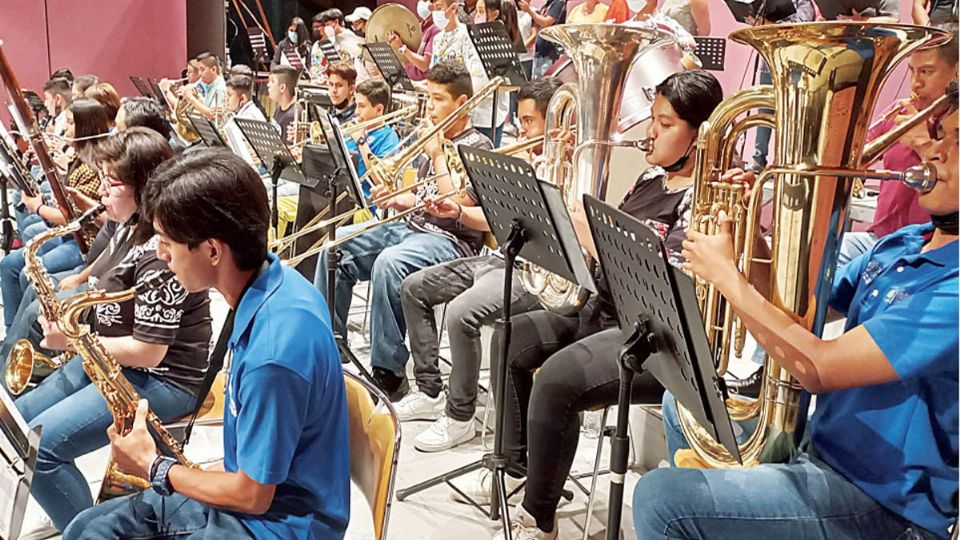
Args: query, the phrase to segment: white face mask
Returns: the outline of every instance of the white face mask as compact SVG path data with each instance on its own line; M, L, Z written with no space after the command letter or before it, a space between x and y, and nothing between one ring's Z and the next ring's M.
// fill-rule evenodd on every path
M334 28L331 26L326 26L323 31L328 40L332 42L335 40L336 34Z
M629 8L634 13L638 12L645 7L647 3L646 0L626 0Z
M449 21L446 15L445 10L432 11L432 19L434 24L437 28L442 30L446 28L449 22Z
M431 16L431 3L424 0L420 0L417 5L417 12L418 16L422 19L426 19Z
M297 44L298 42L298 36L297 32L288 31L288 37L289 41L293 44Z

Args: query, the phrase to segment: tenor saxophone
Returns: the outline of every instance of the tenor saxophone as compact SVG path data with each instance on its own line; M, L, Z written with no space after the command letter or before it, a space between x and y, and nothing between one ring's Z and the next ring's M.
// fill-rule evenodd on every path
M84 371L104 398L113 417L114 426L118 434L125 435L132 430L140 396L123 374L121 367L114 357L107 351L96 333L79 321L82 315L90 308L100 304L124 302L150 290L157 289L173 278L173 271L166 270L151 275L142 282L126 290L110 293L100 290L86 291L73 296L64 302L60 321L61 328L70 345L81 358ZM101 486L98 502L148 488L148 480L121 472L111 458ZM160 452L175 458L180 464L193 468L197 467L183 453L182 445L166 429L155 413L148 411L146 423L158 442Z
M59 319L61 311L61 305L55 291L53 283L38 254L40 247L49 240L72 234L80 230L85 223L101 213L104 209L103 204L88 210L75 220L65 225L44 231L29 241L24 251L25 265L24 272L33 286L40 304L41 313L49 321L55 321ZM14 346L9 353L4 370L4 382L8 390L14 395L22 393L30 381L36 364L41 364L54 369L61 367L68 356L63 354L51 358L36 350L28 340L22 338Z

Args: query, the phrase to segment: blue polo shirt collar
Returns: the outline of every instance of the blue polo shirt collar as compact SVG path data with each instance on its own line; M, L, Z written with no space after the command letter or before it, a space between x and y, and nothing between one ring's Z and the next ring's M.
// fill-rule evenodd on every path
M931 223L913 226L915 227L902 237L904 243L908 248L908 252L916 254L911 259L918 261L928 262L941 267L945 267L952 264L956 265L958 258L958 243L956 240L937 249L926 252L922 252L923 247L933 231L935 226Z
M256 314L263 305L279 288L283 281L283 274L281 260L273 253L268 253L269 266L266 271L261 273L253 282L241 299L236 311L234 327L227 346L233 350L240 338L251 324Z

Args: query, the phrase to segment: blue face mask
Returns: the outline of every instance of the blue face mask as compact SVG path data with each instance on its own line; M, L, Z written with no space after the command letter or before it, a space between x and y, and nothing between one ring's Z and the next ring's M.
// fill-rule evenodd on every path
M298 43L298 36L297 32L294 32L288 31L288 38L291 43L296 44Z

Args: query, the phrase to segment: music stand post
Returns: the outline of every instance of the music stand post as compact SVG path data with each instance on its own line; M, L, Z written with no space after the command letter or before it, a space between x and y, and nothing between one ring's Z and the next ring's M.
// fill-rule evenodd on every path
M505 382L507 375L507 358L512 336L511 303L514 264L521 254L529 261L572 281L578 281L591 290L595 289L586 264L581 254L574 230L564 209L562 197L556 187L537 180L532 165L520 159L461 145L458 150L488 221L504 255L504 286L501 316L496 325L501 345L501 356L498 368L499 382L495 394L496 425L493 452L472 463L397 492L398 500L441 483L446 483L479 510L484 511L483 507L454 485L450 481L482 467L492 470L494 478L488 515L491 520L502 520L507 540L511 538L507 500L509 496L505 481L507 459L503 452Z
M693 280L669 264L666 251L658 234L638 220L586 194L584 204L602 271L616 308L618 323L625 337L619 363L620 381L616 435L611 440L611 482L606 540L617 540L619 536L629 440L628 423L632 384L635 375L643 370L649 371L738 461L740 457L732 425L725 405L723 380L717 376L699 309Z
M318 118L327 143L327 150L336 168L322 180L328 201L327 215L331 217L337 215L337 205L341 190L346 190L359 208L366 208L366 203L357 173L350 155L343 142L343 138L337 123L329 113L323 112ZM327 251L327 300L331 323L334 328L334 336L342 357L354 365L365 379L375 386L373 376L349 348L346 335L341 336L336 330L336 312L335 308L336 276L341 258L341 250L335 245ZM308 144L304 151L304 168L309 171L321 169L319 147ZM335 242L338 224L330 224L328 242Z
M510 39L502 22L498 21L484 23L467 26L468 33L485 71L489 79L496 77L503 77L508 88L500 87L510 91L521 86L526 83L527 79L513 43ZM498 106L500 89L493 94L491 117L491 132L496 140ZM499 141L494 140L495 147Z
M314 187L296 164L287 146L280 138L279 134L273 125L268 122L242 118L234 118L234 120L262 163L270 165L270 170L273 199L271 221L276 237L279 238L279 228L278 187L280 178L304 185Z

